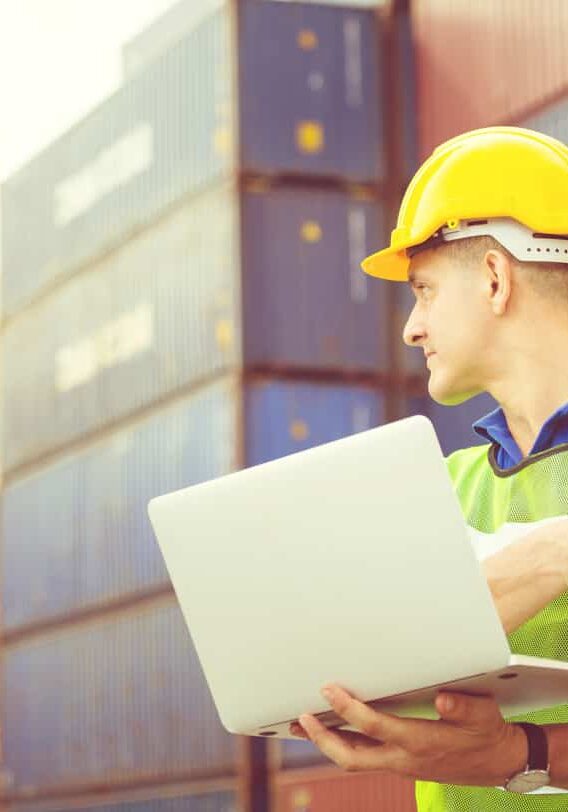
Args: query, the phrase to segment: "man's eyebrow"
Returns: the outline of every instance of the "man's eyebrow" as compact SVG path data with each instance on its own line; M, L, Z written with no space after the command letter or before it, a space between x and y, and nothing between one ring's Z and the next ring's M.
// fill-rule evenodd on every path
M416 281L416 276L414 272L413 271L409 271L408 274L408 282L413 286Z

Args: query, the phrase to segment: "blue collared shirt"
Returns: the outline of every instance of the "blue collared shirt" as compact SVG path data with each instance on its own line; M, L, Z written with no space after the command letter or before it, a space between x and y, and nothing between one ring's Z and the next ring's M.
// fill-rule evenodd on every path
M474 423L473 430L480 436L497 445L496 461L498 466L503 470L511 468L521 462L523 458L522 453L509 430L503 410L499 407ZM532 448L529 454L533 454L550 449L563 443L568 443L568 402L554 412L543 424Z

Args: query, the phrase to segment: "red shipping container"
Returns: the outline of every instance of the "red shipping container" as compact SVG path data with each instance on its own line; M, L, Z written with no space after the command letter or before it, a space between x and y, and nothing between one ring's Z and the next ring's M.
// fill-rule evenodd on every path
M455 135L471 129L499 124L516 124L561 96L568 87L568 53L565 46L565 35L568 28L568 3L562 0L478 0L474 4L450 0L415 0L412 4L413 37L416 49L419 146L422 161L435 146Z
M416 812L413 780L374 772L354 773L346 773L334 767L330 768L325 767L308 770L299 770L277 773L274 780L272 807L275 812L407 812Z

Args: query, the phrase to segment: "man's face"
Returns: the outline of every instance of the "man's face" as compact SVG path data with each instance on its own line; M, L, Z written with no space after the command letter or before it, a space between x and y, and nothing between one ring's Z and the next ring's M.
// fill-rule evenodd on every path
M431 397L438 402L448 405L459 403L485 390L486 366L490 336L493 325L484 290L486 276L476 267L460 267L441 249L426 250L413 258L410 265L409 280L416 299L414 307L403 330L403 339L409 346L420 347L426 355L433 354L424 360L430 372L428 387Z

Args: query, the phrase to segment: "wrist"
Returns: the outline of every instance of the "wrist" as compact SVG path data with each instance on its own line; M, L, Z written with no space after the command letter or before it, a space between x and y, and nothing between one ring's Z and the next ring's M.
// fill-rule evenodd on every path
M494 785L504 786L511 777L516 774L525 770L527 766L529 756L527 736L522 728L516 724L512 723L506 723L507 727L507 735L496 760L499 765L499 776Z
M560 775L558 771L562 771L562 766L566 761L567 746L566 745L566 724L554 724L550 725L543 725L548 741L551 783L553 786L562 787L566 786L566 772L564 768L564 775Z

